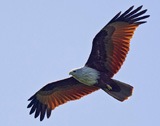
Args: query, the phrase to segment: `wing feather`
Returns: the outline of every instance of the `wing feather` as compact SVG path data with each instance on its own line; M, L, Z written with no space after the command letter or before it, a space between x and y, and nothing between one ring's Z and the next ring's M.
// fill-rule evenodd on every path
M130 42L130 41L133 36L134 32L139 25L146 22L141 20L145 19L149 17L149 15L142 15L145 14L147 10L142 10L141 12L142 6L139 7L134 10L133 9L134 6L132 6L126 11L122 14L120 14L120 12L103 28L95 37L93 41L92 50L86 65L87 66L94 68L102 72L108 73L106 74L111 77L116 73L118 72L122 65L125 60L127 54L129 50Z
M37 118L39 115L41 122L44 118L46 113L47 117L48 118L49 118L51 114L51 110L52 110L61 105L67 102L68 101L79 99L84 96L93 92L99 89L100 88L88 86L81 83L76 80L72 77L70 78L69 78L55 82L50 83L45 86L36 93L30 98L29 97L29 101L31 101L27 107L30 108L31 108L30 113L31 114L35 113L34 117Z

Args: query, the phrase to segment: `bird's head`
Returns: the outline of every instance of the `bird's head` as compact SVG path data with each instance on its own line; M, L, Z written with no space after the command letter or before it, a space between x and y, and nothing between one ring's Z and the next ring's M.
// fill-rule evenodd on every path
M84 68L82 67L80 68L74 69L68 73L70 74L68 75L72 75L74 78L78 79L76 78L80 78L84 76Z
M76 76L78 72L78 69L75 69L71 71L70 70L69 75Z
M80 82L87 85L92 85L96 83L97 83L97 79L99 79L99 72L95 69L88 67L85 66L77 69L75 69L69 72L69 75L73 75L71 76L73 77Z

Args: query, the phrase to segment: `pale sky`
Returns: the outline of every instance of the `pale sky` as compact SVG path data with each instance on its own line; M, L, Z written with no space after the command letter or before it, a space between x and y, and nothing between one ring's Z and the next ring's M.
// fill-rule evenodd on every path
M153 125L156 126L160 125L159 118L160 120L160 72L159 74L160 66L160 44L159 40L160 18L159 0L140 0L129 1L127 0L83 0L79 1L71 0L61 0L57 1L53 0L4 0L0 2L0 56L1 60L0 65L1 87L0 90L1 94L0 96L1 102L0 106L1 110L1 125L6 126L88 126L149 126ZM30 109L26 108L29 102L26 100L47 83L68 77L69 71L75 68L83 66L86 62L89 56L91 50L92 40L99 31L105 25L120 11L123 12L133 5L138 6L143 5L143 9L148 9L147 15L148 14L152 16L147 19L147 23L138 27L131 41L130 50L124 63L121 69L114 77L114 78L131 85L134 87L133 96L128 100L122 103L116 100L101 90L95 92L78 100L62 105L53 110L50 118L40 122L38 117L36 120L33 115L29 115Z

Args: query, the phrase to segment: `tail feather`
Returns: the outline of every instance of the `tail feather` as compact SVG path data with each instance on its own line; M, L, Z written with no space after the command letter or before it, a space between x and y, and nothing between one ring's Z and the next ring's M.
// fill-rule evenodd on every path
M129 85L124 83L117 80L112 79L115 84L121 89L116 91L115 89L114 91L114 87L111 87L109 90L108 85L106 88L102 88L103 90L113 97L120 101L123 101L127 99L131 96L133 91L133 87Z

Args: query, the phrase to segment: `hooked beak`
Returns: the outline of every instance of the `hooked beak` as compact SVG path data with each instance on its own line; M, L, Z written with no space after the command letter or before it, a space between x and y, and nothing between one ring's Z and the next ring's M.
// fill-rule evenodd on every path
M72 75L72 71L68 73L70 74L68 75Z

